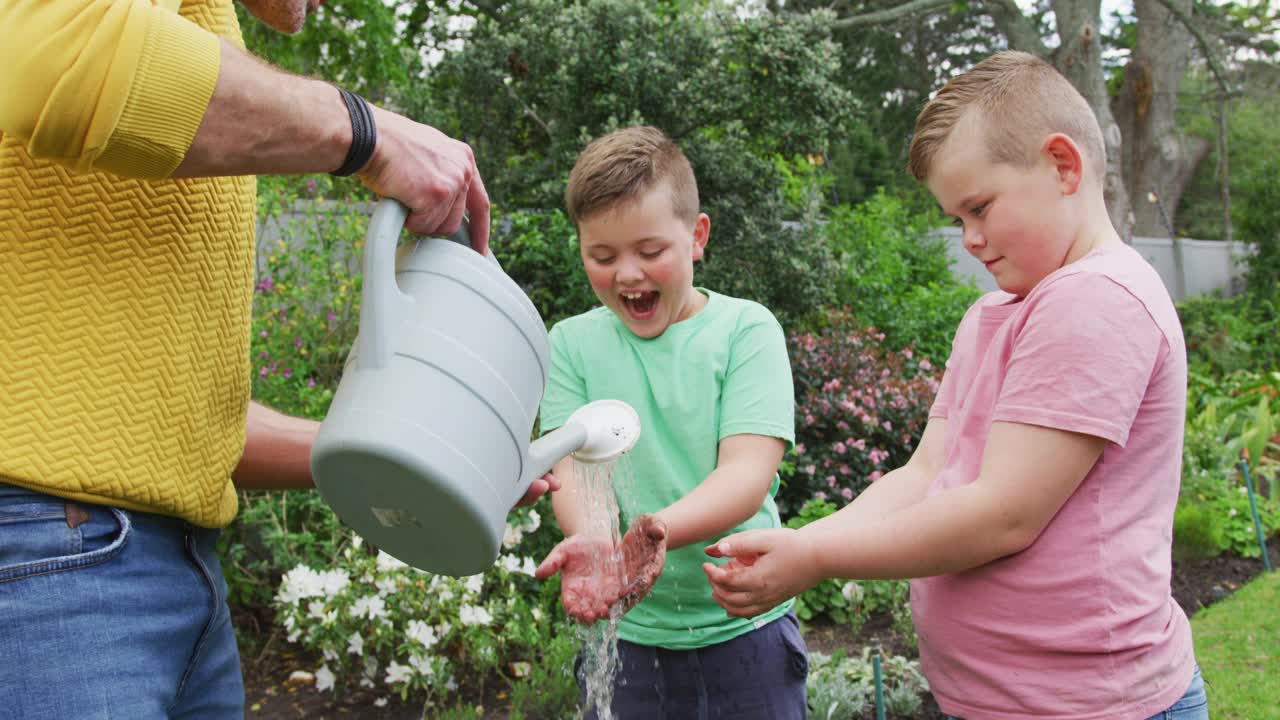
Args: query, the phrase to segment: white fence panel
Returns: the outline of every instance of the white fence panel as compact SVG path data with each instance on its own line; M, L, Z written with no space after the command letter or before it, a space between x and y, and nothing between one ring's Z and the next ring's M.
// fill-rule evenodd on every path
M1165 238L1134 237L1132 246L1150 262L1160 276L1175 301L1219 291L1228 296L1236 294L1243 289L1243 270L1240 261L1253 247L1241 242L1230 243L1180 238L1176 248L1173 240ZM963 246L960 228L946 227L937 231L948 239L948 252L955 261L952 270L959 277L972 277L979 288L986 292L998 289L993 277ZM1179 277L1177 250L1182 254L1182 273Z

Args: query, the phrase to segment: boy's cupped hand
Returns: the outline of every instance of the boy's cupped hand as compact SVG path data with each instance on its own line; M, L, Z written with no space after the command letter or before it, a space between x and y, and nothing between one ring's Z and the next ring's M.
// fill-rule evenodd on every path
M823 578L808 543L796 530L782 528L746 531L728 536L704 550L710 557L730 558L729 562L719 566L704 562L703 568L712 586L714 600L724 608L729 615L748 618L760 615L817 584Z
M535 574L539 579L546 579L559 572L562 578L561 592L563 608L570 616L583 623L589 623L608 618L612 607L618 604L624 613L645 597L661 573L665 563L667 527L655 515L642 515L635 520L618 547L609 536L587 533L576 534L560 542L539 565Z

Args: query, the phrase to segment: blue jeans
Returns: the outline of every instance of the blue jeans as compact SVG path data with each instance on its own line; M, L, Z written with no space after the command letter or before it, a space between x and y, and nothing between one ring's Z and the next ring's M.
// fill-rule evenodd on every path
M226 587L215 552L216 530L201 529L174 518L74 502L0 483L0 715L31 720L74 718L85 720L130 719L243 720L244 695L237 647L226 602Z
M619 670L614 685L612 711L617 720L804 720L807 716L805 685L808 672L808 654L794 613L790 612L770 623L722 643L694 650L671 650L618 640ZM585 714L586 720L597 720L597 708L591 707ZM585 688L580 687L580 703L585 704ZM581 684L580 665L574 671Z
M1147 720L1209 720L1208 704L1204 681L1200 670L1197 664L1190 686L1181 698L1166 710L1153 716ZM951 716L947 716L949 720L962 720Z

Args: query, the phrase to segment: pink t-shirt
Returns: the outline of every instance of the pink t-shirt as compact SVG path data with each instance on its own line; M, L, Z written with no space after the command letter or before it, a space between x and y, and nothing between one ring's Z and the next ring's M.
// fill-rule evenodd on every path
M1092 254L1049 275L1022 300L1001 291L981 297L961 322L931 416L947 418L944 466L929 493L971 483L978 475L991 422L1015 422L1090 434L1110 441L1099 460L1030 548L971 570L912 581L911 597L924 671L943 712L972 720L1037 718L1119 720L1147 718L1171 706L1190 686L1194 663L1189 622L1170 594L1172 519L1179 489L1187 377L1185 346L1178 317L1163 283L1148 263L1128 246L1119 246Z

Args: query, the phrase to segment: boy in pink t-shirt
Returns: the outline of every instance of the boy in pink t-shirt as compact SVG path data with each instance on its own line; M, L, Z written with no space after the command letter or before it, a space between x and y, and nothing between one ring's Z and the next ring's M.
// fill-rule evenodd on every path
M952 79L922 111L912 143L910 169L963 226L965 246L993 275L1002 289L977 301L961 322L929 422L911 461L877 481L844 510L800 530L763 530L732 535L706 550L711 556L734 558L724 566L704 565L717 600L730 614L748 617L829 577L913 579L911 594L924 671L943 712L968 719L1140 720L1170 712L1189 720L1209 717L1203 686L1194 658L1189 623L1170 593L1172 520L1179 487L1187 373L1182 330L1168 293L1149 263L1122 242L1111 224L1103 197L1105 154L1100 128L1085 100L1050 64L1024 53L1005 52Z

